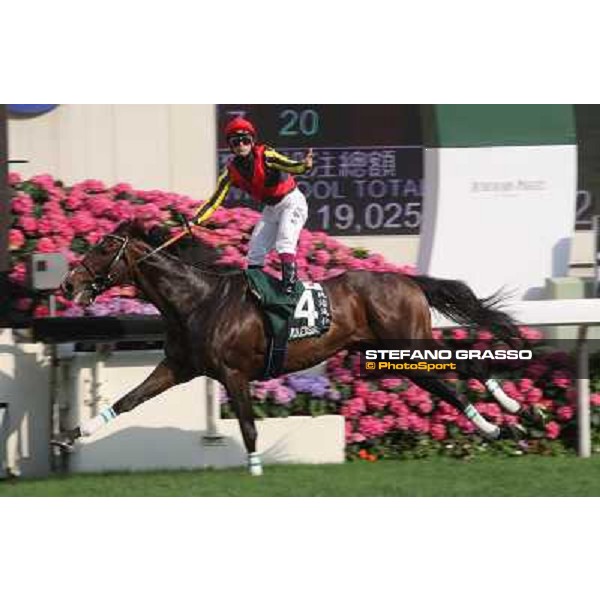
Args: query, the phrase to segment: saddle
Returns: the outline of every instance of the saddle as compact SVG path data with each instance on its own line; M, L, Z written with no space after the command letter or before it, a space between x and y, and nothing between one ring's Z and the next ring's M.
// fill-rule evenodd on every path
M258 268L245 271L251 294L256 300L262 312L268 338L265 364L261 380L276 378L282 373L289 341L321 336L329 330L331 319L330 301L322 285L318 283L297 281L292 294L285 294L281 281Z

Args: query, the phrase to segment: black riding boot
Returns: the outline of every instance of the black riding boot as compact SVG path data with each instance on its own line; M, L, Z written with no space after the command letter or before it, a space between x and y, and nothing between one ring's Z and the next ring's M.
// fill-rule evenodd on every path
M295 285L297 281L297 268L295 262L282 262L282 284L284 291L287 295L291 295L295 289Z

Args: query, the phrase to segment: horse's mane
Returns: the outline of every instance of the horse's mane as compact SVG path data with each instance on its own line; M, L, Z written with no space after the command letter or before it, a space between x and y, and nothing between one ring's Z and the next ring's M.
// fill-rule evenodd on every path
M191 266L217 272L230 272L239 270L231 267L215 264L220 255L218 250L194 236L186 235L163 251ZM148 230L139 219L122 223L117 230L126 231L131 236L141 240L154 248L159 247L176 235L167 226L155 226Z

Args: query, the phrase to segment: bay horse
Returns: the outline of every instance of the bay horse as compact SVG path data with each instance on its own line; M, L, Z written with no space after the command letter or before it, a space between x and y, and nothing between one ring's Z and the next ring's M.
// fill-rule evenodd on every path
M166 325L165 356L146 380L91 420L61 434L53 443L63 448L72 447L78 438L94 434L102 425L170 388L199 376L207 376L220 382L226 389L237 417L248 456L250 474L262 475L261 459L256 450L257 438L250 391L250 382L259 378L264 368L267 340L261 311L251 294L243 271L194 266L185 256L186 248L215 257L215 251L198 240L191 242L189 237L175 243L168 250L156 245L140 223L129 221L119 225L113 233L105 236L66 276L61 286L64 296L82 305L90 305L100 293L115 285L132 284L160 311ZM290 341L283 369L287 373L303 370L319 364L344 349L353 350L385 340L433 340L430 307L459 323L468 323L495 330L500 339L519 338L518 327L511 317L497 307L498 298L478 299L469 287L462 282L388 272L348 271L322 283L331 302L331 326L322 337ZM514 436L514 430L488 422L470 403L457 395L449 385L437 377L406 374L409 379L438 398L446 401L468 417L483 435L491 440ZM505 410L516 414L522 409L517 401L507 396L495 380L486 378L485 384ZM474 372L467 375L482 379L487 374Z

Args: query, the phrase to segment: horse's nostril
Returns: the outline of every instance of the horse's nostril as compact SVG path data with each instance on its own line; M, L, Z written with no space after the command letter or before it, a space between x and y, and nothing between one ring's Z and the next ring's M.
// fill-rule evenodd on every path
M70 296L72 295L74 291L74 287L72 283L68 283L68 282L63 285L63 288L67 295Z

